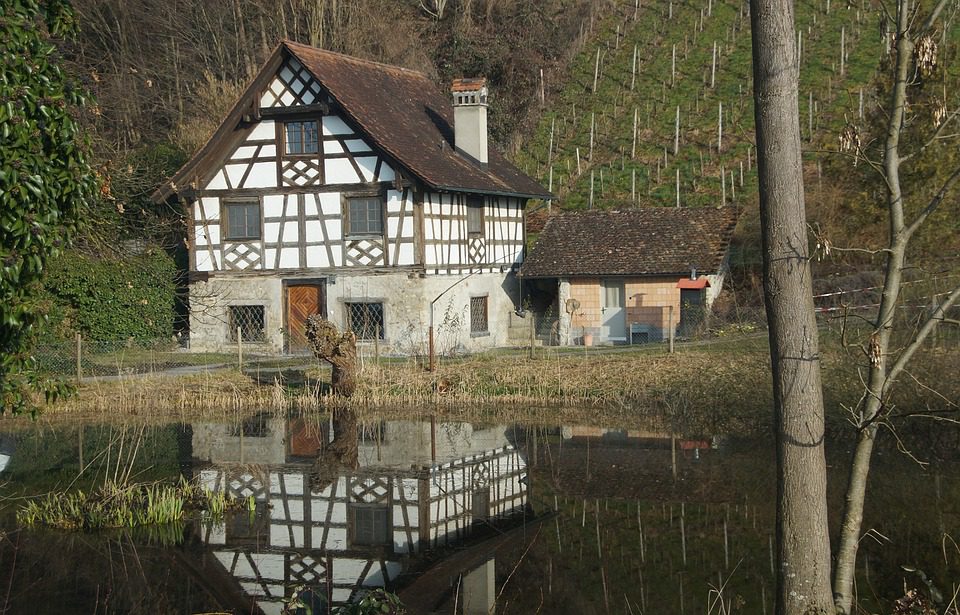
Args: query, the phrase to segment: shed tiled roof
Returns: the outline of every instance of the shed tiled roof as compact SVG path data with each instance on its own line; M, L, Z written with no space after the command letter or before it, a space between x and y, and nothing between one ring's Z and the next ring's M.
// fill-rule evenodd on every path
M457 152L454 147L452 96L441 92L427 76L420 72L356 58L284 40L275 54L290 53L302 63L341 107L344 114L358 126L374 144L433 189L461 191L535 198L551 198L551 194L536 181L523 173L493 148L489 147L488 164L482 165ZM216 134L207 145L172 178L169 187L161 187L154 198L168 196L190 176L196 174L195 166L210 164L206 150L214 151L219 138ZM240 119L242 110L249 107L264 76L260 75L231 112L218 134L228 134ZM264 70L272 67L269 60Z
M548 220L533 249L521 267L521 275L530 278L547 277L685 275L693 268L705 273L717 271L720 267L736 224L736 211L733 207L715 208L648 207L628 210L604 210L560 213Z

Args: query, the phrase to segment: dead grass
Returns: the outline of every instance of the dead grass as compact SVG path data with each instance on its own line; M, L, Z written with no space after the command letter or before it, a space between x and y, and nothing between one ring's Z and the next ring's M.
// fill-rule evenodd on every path
M357 394L348 400L328 395L329 370L314 370L256 378L228 370L183 378L132 377L124 380L81 385L76 396L45 408L44 420L123 420L154 421L243 418L253 412L320 414L339 407L349 407L361 413L391 418L431 415L468 420L519 421L545 424L590 422L623 427L659 420L690 431L734 431L740 433L769 429L771 401L769 358L763 336L680 349L673 355L647 349L615 353L539 349L533 360L522 354L498 352L441 361L436 372L428 373L418 361L365 361ZM852 357L828 341L823 346L824 384L828 415L842 422L846 417L844 406L855 403L859 390ZM902 383L898 401L902 409L912 404L923 410L943 399L958 399L957 383L940 380L936 394L912 381ZM927 353L916 362L912 372L929 382L960 364L960 347Z

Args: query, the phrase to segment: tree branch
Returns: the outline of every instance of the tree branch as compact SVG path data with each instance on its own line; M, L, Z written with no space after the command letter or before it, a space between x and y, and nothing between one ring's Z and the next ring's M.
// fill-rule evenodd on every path
M948 0L940 0L928 16L919 32L921 35L930 29L948 3Z
M944 181L941 187L921 213L917 217L905 230L906 237L910 237L931 214L935 212L942 202L947 194L960 179L960 166Z
M941 134L950 122L960 114L960 107L953 112L942 122L938 128L926 143L921 146L918 150L900 158L901 162L905 162L922 153L936 141L942 138L947 138ZM947 135L950 136L957 136L955 135Z
M897 377L904 369L907 364L929 335L944 318L944 314L960 297L960 286L957 286L950 294L945 301L938 306L922 326L914 339L897 359L888 372L883 385L881 397L885 397Z

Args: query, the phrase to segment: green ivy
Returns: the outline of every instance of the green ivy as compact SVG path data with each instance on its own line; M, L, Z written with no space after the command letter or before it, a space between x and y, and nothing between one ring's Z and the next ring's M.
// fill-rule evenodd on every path
M48 259L60 252L76 233L84 211L96 198L98 184L87 160L80 127L75 117L87 103L83 94L62 71L51 37L69 35L77 29L69 4L62 0L4 0L0 7L0 411L22 412L34 408L33 393L42 391L49 399L63 390L56 383L44 381L37 375L28 345L42 319L35 296Z
M51 320L58 321L60 333L79 332L93 341L125 340L131 338L141 341L169 338L173 333L176 267L173 259L162 250L152 249L138 255L122 258L95 258L70 252L53 261L43 282L51 305Z

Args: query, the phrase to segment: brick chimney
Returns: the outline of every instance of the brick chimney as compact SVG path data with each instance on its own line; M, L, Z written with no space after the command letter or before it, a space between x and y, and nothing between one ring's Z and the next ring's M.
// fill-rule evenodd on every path
M453 97L454 115L454 144L457 151L470 157L482 164L487 164L488 160L487 101L488 92L485 78L470 78L454 79L451 88Z

